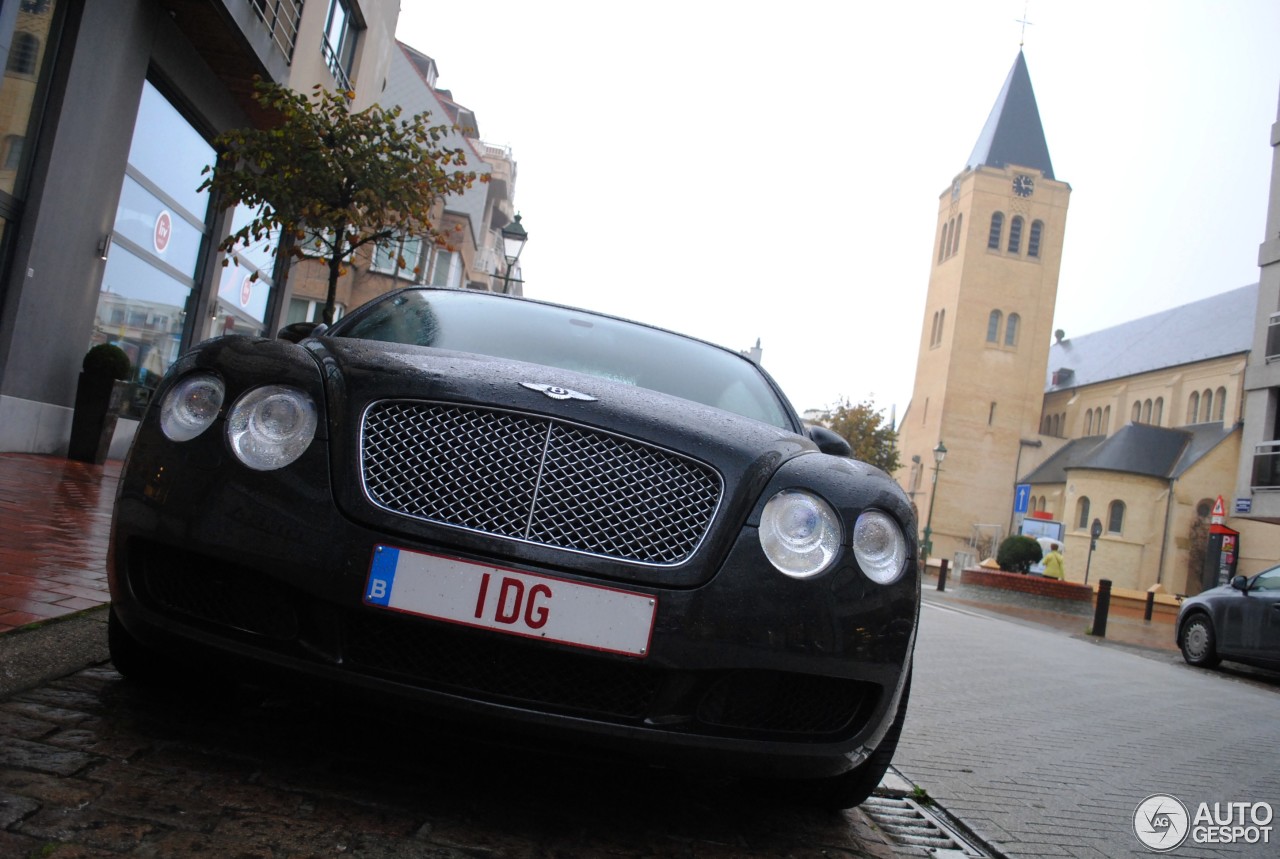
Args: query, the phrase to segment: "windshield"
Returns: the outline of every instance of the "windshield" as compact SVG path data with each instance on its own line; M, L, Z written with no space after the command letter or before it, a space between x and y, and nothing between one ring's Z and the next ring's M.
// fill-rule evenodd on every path
M458 291L406 290L355 313L334 327L332 335L469 352L539 364L592 375L684 398L790 430L795 429L787 408L761 371L746 358L704 342L630 322L573 309L516 299Z

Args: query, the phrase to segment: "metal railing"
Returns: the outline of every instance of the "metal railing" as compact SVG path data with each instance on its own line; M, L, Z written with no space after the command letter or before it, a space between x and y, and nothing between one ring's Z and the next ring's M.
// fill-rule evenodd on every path
M271 35L273 43L280 49L287 62L291 63L296 44L297 36L304 0L247 0L261 22L266 26Z

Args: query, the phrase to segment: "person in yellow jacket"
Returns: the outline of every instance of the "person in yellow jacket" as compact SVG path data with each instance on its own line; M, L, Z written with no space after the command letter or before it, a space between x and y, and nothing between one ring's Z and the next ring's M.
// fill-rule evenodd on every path
M1064 580L1064 558L1061 552L1061 546L1057 543L1053 543L1050 551L1042 560L1044 567L1043 576L1060 580Z

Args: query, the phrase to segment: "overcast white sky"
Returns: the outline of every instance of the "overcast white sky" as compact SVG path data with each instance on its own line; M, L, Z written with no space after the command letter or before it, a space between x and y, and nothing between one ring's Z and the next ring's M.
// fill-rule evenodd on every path
M762 340L763 362L801 412L847 398L902 415L910 399L932 253L938 197L963 168L1018 51L1024 0L920 0L908 5L863 2L654 0L641 4L489 0L483 4L403 1L397 38L437 59L441 85L476 113L483 140L512 147L519 169L515 199L530 237L522 258L527 296L601 310L689 333L739 350ZM1271 167L1270 133L1280 96L1280 2L1272 0L1030 0L1024 47L1056 176L1073 187L1054 326L1078 335L1257 281Z

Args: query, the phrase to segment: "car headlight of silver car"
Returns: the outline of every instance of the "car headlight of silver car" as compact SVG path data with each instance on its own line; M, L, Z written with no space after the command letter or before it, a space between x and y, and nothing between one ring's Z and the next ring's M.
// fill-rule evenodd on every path
M220 410L225 398L225 387L222 380L210 373L190 374L179 381L165 394L160 406L160 425L165 437L175 442L189 441L197 437L212 425Z
M840 522L834 511L823 499L809 492L798 490L784 490L774 495L764 506L758 533L762 548L769 561L783 574L796 578L807 578L823 572L836 557L842 538Z
M228 415L226 431L228 441L236 457L249 468L262 471L278 469L290 464L303 454L314 438L318 422L318 411L312 397L298 389L280 384L254 388L238 399Z
M873 581L882 585L892 584L900 578L906 567L907 545L902 530L894 519L885 512L873 509L864 511L857 519L854 527L853 540L854 555L861 570Z

